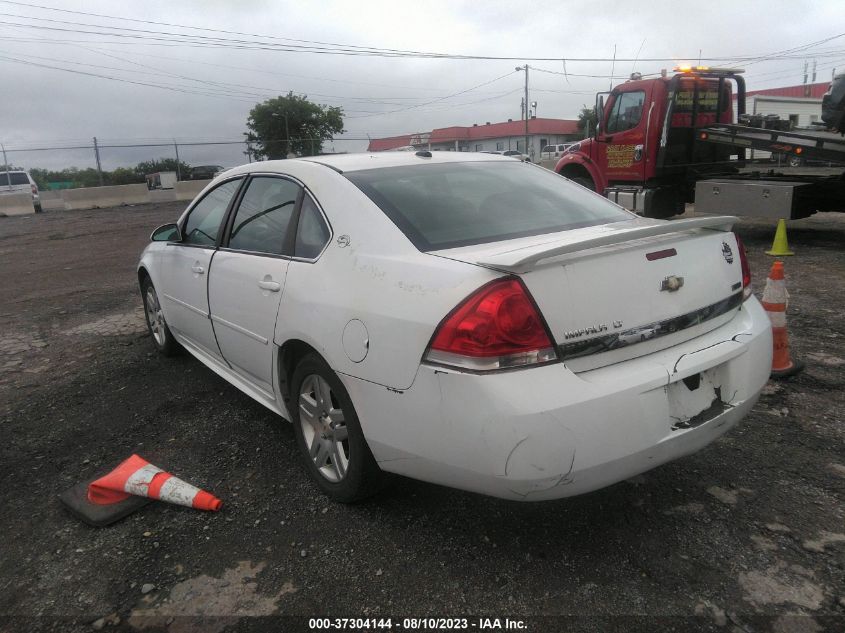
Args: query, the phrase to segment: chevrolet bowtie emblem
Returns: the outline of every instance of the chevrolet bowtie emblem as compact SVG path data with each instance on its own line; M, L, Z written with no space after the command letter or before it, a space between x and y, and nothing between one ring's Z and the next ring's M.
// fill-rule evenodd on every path
M660 289L662 291L674 292L680 289L684 284L684 278L676 276L670 276L663 279Z

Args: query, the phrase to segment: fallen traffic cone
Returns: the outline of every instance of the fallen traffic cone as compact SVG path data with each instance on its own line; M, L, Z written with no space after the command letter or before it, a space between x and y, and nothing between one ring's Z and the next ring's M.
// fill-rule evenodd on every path
M791 256L795 254L789 248L787 237L785 219L779 219L775 236L771 250L765 252L768 254L774 256Z
M121 502L133 495L155 499L202 510L218 511L222 505L221 501L209 493L193 486L149 463L138 455L132 455L110 473L90 483L88 487L87 498L91 503L99 505L109 505Z
M773 345L773 355L771 377L776 378L781 378L793 375L803 369L803 365L799 362L792 360L790 356L786 320L786 312L789 296L785 286L783 261L775 261L768 276L762 299L762 305L767 312L772 325Z

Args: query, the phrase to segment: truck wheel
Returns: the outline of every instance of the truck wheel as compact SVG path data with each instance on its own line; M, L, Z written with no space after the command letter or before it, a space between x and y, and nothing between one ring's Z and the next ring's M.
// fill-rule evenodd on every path
M568 178L573 182L580 185L585 188L591 191L595 191L595 186L591 178L582 176L576 176L574 177Z

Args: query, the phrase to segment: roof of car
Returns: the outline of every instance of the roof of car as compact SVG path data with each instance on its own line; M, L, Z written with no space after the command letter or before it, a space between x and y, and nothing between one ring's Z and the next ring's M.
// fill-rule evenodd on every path
M499 155L469 152L455 152L441 151L421 152L383 152L318 156L284 160L266 161L252 165L260 165L263 171L285 171L285 165L294 162L308 162L321 164L342 173L380 168L439 163L512 161L513 159ZM248 169L236 168L233 172L251 171L255 168Z

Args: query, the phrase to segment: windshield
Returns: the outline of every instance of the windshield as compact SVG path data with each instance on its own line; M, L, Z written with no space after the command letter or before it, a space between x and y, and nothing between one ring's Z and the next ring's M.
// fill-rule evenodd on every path
M348 173L344 175L368 196L421 251L429 251L536 235L631 219L629 213L590 191L548 170L516 161L490 162L479 162L418 165L368 170Z

